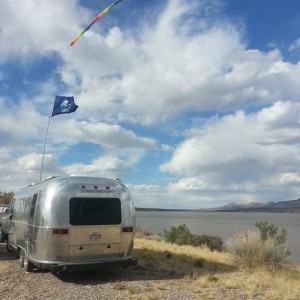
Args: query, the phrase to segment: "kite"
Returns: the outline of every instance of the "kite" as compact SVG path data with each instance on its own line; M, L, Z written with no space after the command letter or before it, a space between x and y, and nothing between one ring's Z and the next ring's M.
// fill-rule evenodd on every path
M93 26L94 22L95 23L110 10L116 5L123 0L119 0L111 4L96 16L92 22L80 33L76 36L70 44L70 46L73 46L76 42L89 28Z

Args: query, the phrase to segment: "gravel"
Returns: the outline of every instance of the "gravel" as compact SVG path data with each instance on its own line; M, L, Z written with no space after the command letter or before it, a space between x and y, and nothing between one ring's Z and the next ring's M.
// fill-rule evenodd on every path
M199 299L196 294L188 290L188 285L184 283L185 278L175 278L173 275L159 271L155 272L150 272L138 265L133 267L123 268L107 268L95 271L86 271L55 274L48 272L37 270L31 273L27 273L20 268L18 257L13 253L6 252L6 245L2 243L0 246L0 299L4 300L19 299L57 299L61 300L76 299L111 299L163 299L178 300Z

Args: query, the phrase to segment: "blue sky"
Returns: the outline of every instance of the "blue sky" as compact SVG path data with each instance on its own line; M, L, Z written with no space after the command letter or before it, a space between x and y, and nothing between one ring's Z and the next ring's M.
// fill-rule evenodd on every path
M78 108L76 112L51 118L44 160L43 179L53 175L78 174L122 179L131 191L137 207L186 208L202 208L219 206L232 202L241 203L289 200L298 198L300 193L300 83L300 2L292 0L157 0L151 1L123 0L102 18L71 47L70 43L111 1L81 0L39 0L8 1L0 0L0 191L13 191L39 180L45 135L55 95L74 96Z

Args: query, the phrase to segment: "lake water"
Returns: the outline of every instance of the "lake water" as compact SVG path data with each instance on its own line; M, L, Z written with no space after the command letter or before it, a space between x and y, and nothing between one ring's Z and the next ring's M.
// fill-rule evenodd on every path
M225 241L230 238L237 232L257 231L257 229L254 225L256 221L265 221L276 226L280 233L281 228L286 228L288 235L287 241L291 256L291 261L300 265L300 213L275 213L239 212L213 212L169 211L136 211L136 223L143 231L147 230L155 234L162 233L164 228L169 230L171 226L179 226L185 223L192 233L197 234L217 235Z

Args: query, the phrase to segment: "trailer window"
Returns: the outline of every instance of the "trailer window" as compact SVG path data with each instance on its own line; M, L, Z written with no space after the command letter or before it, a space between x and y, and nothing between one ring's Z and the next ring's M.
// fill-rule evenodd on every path
M70 198L70 224L73 225L116 225L121 223L121 204L120 199L116 198Z
M38 194L36 192L33 196L33 197L30 210L30 217L33 218L35 212L37 199L38 198Z

